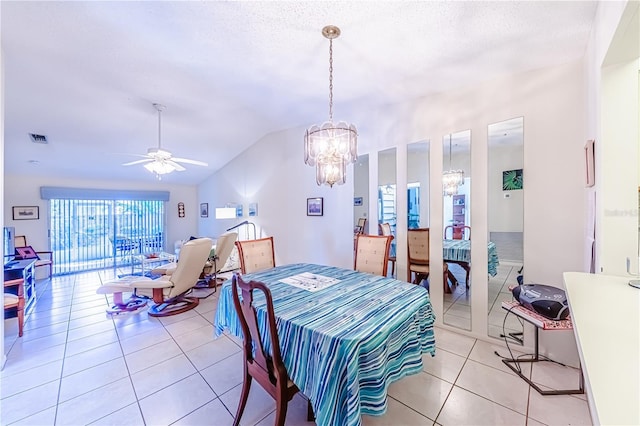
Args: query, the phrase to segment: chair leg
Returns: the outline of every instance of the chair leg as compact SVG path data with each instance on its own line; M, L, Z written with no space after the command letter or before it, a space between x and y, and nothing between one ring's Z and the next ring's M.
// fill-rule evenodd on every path
M315 416L312 405L310 399L308 399L307 416L307 421L315 421Z
M288 401L279 393L276 403L277 404L276 411L276 415L275 426L284 426L285 422L288 405Z
M252 378L249 374L245 372L245 378L243 382L242 392L241 395L237 411L235 417L234 421L233 426L237 426L240 424L240 420L247 402L252 380Z
M24 308L20 308L20 306L17 311L17 315L18 321L19 332L18 336L21 337L23 336L24 316Z

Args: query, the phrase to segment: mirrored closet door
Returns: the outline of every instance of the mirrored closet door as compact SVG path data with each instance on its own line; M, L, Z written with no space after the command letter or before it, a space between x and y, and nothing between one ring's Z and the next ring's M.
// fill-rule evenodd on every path
M523 237L524 213L524 197L523 164L524 159L523 116L488 125L488 219L489 261L488 270L489 274L488 287L488 335L492 337L509 336L511 342L522 344L523 324L513 315L507 315L505 320L506 311L501 307L502 302L512 300L512 294L508 287L518 285L524 278Z
M471 214L471 130L467 130L447 135L443 138L443 236L443 258L447 268L446 273L448 278L445 284L443 306L444 315L443 320L445 324L467 330L471 330L471 300L472 282L470 274L471 268L471 243L470 239L472 234ZM431 238L437 237L433 234Z
M369 157L368 153L363 155L359 155L357 161L354 166L354 175L353 179L354 183L354 218L353 216L354 235L361 232L367 233L368 224L369 192Z
M394 239L392 241L390 251L390 264L388 270L388 275L391 276L395 271L396 249L396 244L397 210L396 206L397 198L396 165L396 147L378 152L378 225L386 223L389 224L389 228Z

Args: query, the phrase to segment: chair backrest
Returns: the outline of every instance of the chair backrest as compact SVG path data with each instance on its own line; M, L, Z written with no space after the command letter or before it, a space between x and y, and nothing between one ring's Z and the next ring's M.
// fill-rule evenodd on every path
M15 236L14 239L14 243L15 247L27 247L26 236L22 235L20 236Z
M218 237L216 244L216 255L218 259L216 261L216 271L213 272L218 272L222 269L230 255L233 249L235 241L237 237L237 233L233 232L224 234Z
M173 285L169 290L165 297L174 297L184 293L193 287L197 282L210 253L213 241L208 238L199 238L186 242L182 247L180 253L180 257L175 270L169 277Z
M240 267L243 274L255 272L275 267L275 258L273 237L269 237L265 238L253 240L236 241L235 244L237 246L240 259Z
M387 236L388 236L392 235L391 226L389 223L382 223L380 224L379 225L379 229L380 235Z
M367 221L367 219L365 218L359 218L356 226L354 230L354 234L358 234L365 233L365 229Z
M471 228L465 225L463 226L456 226L450 225L445 227L444 232L444 238L447 239L461 240L462 239L470 240L471 236ZM447 238L447 235L451 235L451 238ZM448 231L451 230L451 232Z
M417 228L407 230L408 254L408 261L409 265L414 264L429 265L429 244L430 228Z
M392 236L380 236L359 234L356 238L356 249L354 267L355 271L371 273L377 275L386 276L389 258L390 245L393 238Z
M273 385L282 380L286 386L288 376L282 360L271 293L267 286L263 282L254 281L244 282L237 272L232 278L232 292L234 305L240 321L243 334L243 350L246 364L250 374L255 377L258 369L258 376L264 377L268 376ZM265 330L259 326L255 308L253 304L255 291L262 291L266 303L268 336L263 335ZM264 344L268 340L271 353L266 350ZM266 386L263 379L259 381L260 377L256 377L262 386ZM243 300L239 300L238 289L240 289Z

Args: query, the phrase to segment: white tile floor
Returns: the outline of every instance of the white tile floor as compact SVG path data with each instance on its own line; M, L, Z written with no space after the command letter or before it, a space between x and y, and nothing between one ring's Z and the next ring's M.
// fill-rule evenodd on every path
M113 270L56 278L38 283L39 298L34 310L27 319L23 338L17 338L16 319L5 320L5 348L9 356L1 375L1 425L170 425L232 425L241 387L241 350L238 340L225 336L214 340L212 324L217 302L217 294L201 301L197 309L175 316L162 319L149 318L146 312L108 319L104 311L107 304L105 297L94 294L101 279L113 278ZM584 396L541 396L500 362L494 351L505 352L505 348L436 328L436 357L424 356L424 371L393 383L390 387L387 413L381 417L363 416L363 425L540 425L590 425L590 417ZM274 418L274 401L255 383L242 420L243 425L272 425ZM577 378L576 371L545 363L540 367L525 366L525 371L546 386L565 386ZM287 425L306 425L306 401L299 395L289 405Z

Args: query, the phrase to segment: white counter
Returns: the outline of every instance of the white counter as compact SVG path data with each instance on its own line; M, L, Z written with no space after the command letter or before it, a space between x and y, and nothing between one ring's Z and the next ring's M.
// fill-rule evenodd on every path
M628 285L629 277L620 277L572 272L568 272L563 275L579 353L584 373L590 411L594 425L640 425L640 290Z

